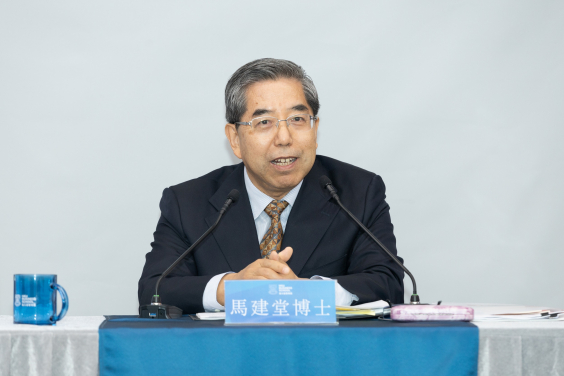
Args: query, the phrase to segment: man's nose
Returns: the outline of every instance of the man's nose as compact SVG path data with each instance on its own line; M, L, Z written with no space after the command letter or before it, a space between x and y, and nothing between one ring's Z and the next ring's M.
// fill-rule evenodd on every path
M287 120L280 120L278 124L278 126L276 132L275 142L277 145L284 146L291 144L292 140L292 138L288 125Z

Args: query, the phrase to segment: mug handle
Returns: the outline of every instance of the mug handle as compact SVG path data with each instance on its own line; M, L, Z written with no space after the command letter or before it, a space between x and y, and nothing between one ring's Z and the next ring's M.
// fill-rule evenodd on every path
M54 322L59 321L66 315L68 308L69 301L68 300L68 296L64 288L61 286L55 283L54 285L53 283L53 288L57 290L61 296L62 306L60 313L52 318L53 323Z

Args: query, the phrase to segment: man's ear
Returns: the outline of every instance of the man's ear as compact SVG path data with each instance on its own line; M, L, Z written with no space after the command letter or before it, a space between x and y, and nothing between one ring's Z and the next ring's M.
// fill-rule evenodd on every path
M235 125L235 124L228 123L225 127L225 133L228 140L233 151L233 152L237 158L242 159L242 157L240 149L240 141L238 131Z

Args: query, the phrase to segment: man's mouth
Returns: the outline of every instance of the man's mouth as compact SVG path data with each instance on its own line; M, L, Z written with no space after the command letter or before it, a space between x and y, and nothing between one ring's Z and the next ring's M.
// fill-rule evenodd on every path
M279 158L271 161L272 164L279 166L287 166L294 162L298 158L293 157L289 157L287 158Z

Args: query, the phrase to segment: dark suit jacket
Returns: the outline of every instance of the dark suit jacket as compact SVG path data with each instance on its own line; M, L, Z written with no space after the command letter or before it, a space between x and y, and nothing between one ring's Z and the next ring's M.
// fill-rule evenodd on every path
M385 187L381 178L373 173L327 157L317 156L314 165L304 180L287 222L281 249L291 245L294 251L288 264L297 276L307 278L318 275L337 279L341 286L359 297L357 304L388 298L395 303L403 303L403 270L396 264L344 213L318 181L320 176L325 175L331 179L344 205L387 246L390 251L397 255L388 205L385 201ZM214 223L230 191L237 188L241 194L239 200L231 206L214 232L199 245L195 251L160 283L159 292L163 303L177 306L186 313L203 312L203 293L206 285L213 276L228 271L238 272L260 257L259 241L244 181L244 167L242 163L238 165L223 167L199 178L165 189L160 204L161 214L154 236L139 283L138 295L140 304L149 304L158 278L164 270Z

